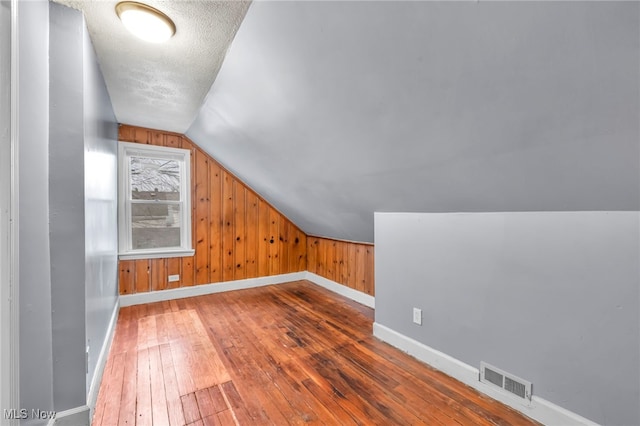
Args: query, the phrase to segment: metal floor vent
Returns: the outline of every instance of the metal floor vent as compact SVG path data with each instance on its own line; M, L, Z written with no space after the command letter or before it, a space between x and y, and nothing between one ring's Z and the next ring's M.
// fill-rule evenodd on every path
M532 384L529 382L481 361L480 366L480 381L489 384L496 386L508 392L521 398L531 400L532 392Z

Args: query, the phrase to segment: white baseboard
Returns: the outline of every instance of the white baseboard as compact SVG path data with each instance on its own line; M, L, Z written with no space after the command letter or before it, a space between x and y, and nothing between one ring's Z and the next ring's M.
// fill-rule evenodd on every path
M106 335L100 351L96 366L87 396L87 404L90 409L90 419L92 419L96 404L100 386L112 341L114 336L120 306L120 302L118 298L114 307L108 327Z
M334 292L353 300L371 308L375 308L375 298L372 296L353 289L333 281L311 272L307 271L305 279Z
M91 423L90 412L90 408L86 405L56 413L55 417L49 420L47 426L89 426Z
M245 289L282 283L306 279L306 272L297 272L293 273L256 278L192 286L165 290L134 294L120 296L120 306L122 307L190 297L216 293L235 290Z
M546 425L560 425L564 426L577 425L596 425L598 424L537 396L533 396L531 402L502 393L479 381L479 370L448 355L419 342L378 323L373 324L373 333L375 337L411 355L419 360L428 364L450 376L502 403L511 407L529 417Z
M130 306L197 296L216 293L284 283L301 280L307 280L313 283L372 308L375 308L375 297L350 288L318 275L307 271L248 279L208 284L157 291L125 295L121 295L119 299L120 307Z

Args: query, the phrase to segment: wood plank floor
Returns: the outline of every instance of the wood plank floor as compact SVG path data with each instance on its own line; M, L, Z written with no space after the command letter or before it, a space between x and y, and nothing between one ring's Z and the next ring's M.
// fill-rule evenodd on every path
M114 339L106 365L93 421L94 426L133 425L233 425L294 424L351 425L355 424L404 425L528 425L536 423L382 342L372 336L372 310L305 281L122 308L118 319Z

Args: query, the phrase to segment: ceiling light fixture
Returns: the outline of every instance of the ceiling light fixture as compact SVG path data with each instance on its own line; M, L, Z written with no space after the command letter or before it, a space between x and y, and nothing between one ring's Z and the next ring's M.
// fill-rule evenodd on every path
M159 43L166 41L174 35L176 31L176 27L173 21L167 15L152 7L141 3L129 1L124 1L117 4L115 9L118 16L126 28L137 37L148 42Z

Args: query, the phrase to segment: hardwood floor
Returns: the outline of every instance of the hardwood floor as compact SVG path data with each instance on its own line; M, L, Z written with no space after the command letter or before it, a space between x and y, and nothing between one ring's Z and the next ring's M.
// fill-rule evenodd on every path
M537 423L372 337L372 310L305 281L122 308L104 374L92 425L234 425L290 424L471 425L528 425Z

